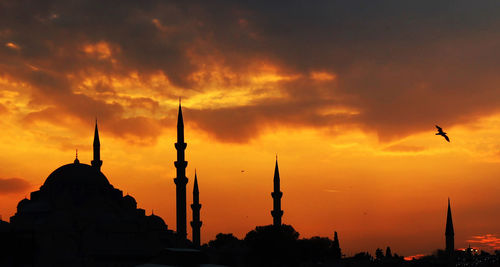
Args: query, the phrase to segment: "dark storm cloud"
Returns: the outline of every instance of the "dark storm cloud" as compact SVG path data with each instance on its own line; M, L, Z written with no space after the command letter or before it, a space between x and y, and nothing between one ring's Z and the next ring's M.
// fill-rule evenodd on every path
M203 66L216 63L229 68L241 76L246 74L254 61L270 62L283 73L300 74L299 78L291 82L277 83L272 90L280 90L285 97L254 102L242 107L225 107L217 109L193 109L189 111L196 125L221 140L243 142L256 136L269 126L334 127L340 125L352 125L377 134L381 140L388 140L431 129L435 123L451 126L499 111L497 105L500 99L499 85L500 39L498 35L500 6L497 1L337 1L96 1L11 1L0 2L0 70L11 78L27 82L34 87L32 104L53 105L53 109L85 120L98 114L105 123L113 124L116 135L159 136L163 123L146 117L124 118L124 109L133 107L157 109L158 103L147 99L130 101L127 107L74 93L74 85L89 73L96 72L111 76L124 76L133 71L144 77L161 71L175 86L189 90L186 95L206 90L189 77ZM310 73L318 71L335 73L336 81L318 82L310 79ZM104 41L109 51L86 53L81 48ZM323 111L341 106L359 112L355 114L330 114ZM114 91L107 84L94 89L99 92ZM162 88L164 95L172 96L171 88ZM125 125L115 125L119 121Z
M0 178L0 193L4 194L13 193L18 193L23 192L29 189L30 188L30 184L26 181L24 179L18 178Z
M321 107L327 106L319 100L316 102L275 102L261 103L250 106L213 109L196 110L186 109L186 118L192 118L197 127L210 133L216 138L221 141L240 142L244 142L259 135L264 129L280 126L296 127L294 126L323 127L338 124L342 125L349 124L351 115L341 113L318 116Z

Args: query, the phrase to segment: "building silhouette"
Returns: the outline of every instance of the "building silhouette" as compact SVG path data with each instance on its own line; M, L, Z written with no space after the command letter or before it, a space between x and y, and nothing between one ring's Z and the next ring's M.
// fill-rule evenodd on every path
M448 197L448 206L447 213L446 228L445 232L446 242L446 249L445 249L448 255L452 255L454 252L454 231L450 204L450 200Z
M192 229L192 242L195 247L199 248L201 244L200 237L200 229L202 225L202 221L200 221L200 210L202 205L200 204L199 199L199 191L197 179L197 174L195 169L195 177L193 189L193 204L191 204L192 214L192 221L190 222Z
M73 162L58 168L49 175L40 189L31 193L29 199L25 198L18 203L17 211L10 219L10 223L4 222L0 219L0 237L4 242L0 246L0 265L12 266L131 266L160 258L165 262L173 262L200 256L201 228L199 190L196 169L194 174L192 213L192 243L197 250L188 249L186 218L186 187L187 183L185 153L184 127L181 104L179 103L176 144L177 159L174 163L177 175L174 181L176 188L177 234L170 230L161 217L152 214L146 215L144 209L137 208L137 201L131 196L114 187L101 170L103 162L100 153L100 143L97 119L95 123L93 146L93 158L90 165L80 162L77 153ZM276 156L273 184L273 208L271 212L273 224L259 227L248 233L244 240L250 255L260 255L262 259L273 258L278 262L285 260L292 262L299 258L290 255L290 251L298 251L297 248L307 248L301 253L306 260L324 258L335 260L343 259L337 232L336 231L332 242L327 238L312 238L308 241L298 241L299 234L289 225L282 224L283 211L281 205L283 193L280 189L279 167ZM454 232L450 201L448 197L447 217L445 234L447 255L456 257L454 245ZM396 254L392 257L391 249L387 247L385 258L399 258ZM232 251L237 255L242 251ZM322 251L329 255L324 257Z
M179 106L177 126L177 143L175 143L175 147L177 151L177 161L173 162L176 168L176 178L174 178L174 182L176 186L176 205L177 233L187 239L186 214L186 184L188 183L188 179L186 176L186 168L188 163L185 159L185 150L187 145L184 141L184 128L182 112L180 100L179 101Z
M13 265L54 266L105 266L118 263L129 265L147 261L166 247L176 247L181 239L169 230L163 219L155 215L146 215L144 209L137 208L137 201L128 194L124 196L122 191L113 187L101 170L100 147L98 129L96 124L94 136L92 165L83 164L77 157L72 163L59 167L49 175L39 190L30 193L30 197L18 202L17 211L10 219L12 259Z
M283 209L282 211L281 209L281 199L283 194L280 190L280 182L279 171L278 166L277 157L276 155L276 160L275 167L273 183L274 183L274 190L271 194L273 199L273 209L271 212L273 219L273 225L276 226L281 226L282 222Z
M103 163L101 159L100 158L100 143L98 129L97 120L96 118L94 135L93 148L93 160L91 161L91 165L94 167L99 171L101 170L102 163Z

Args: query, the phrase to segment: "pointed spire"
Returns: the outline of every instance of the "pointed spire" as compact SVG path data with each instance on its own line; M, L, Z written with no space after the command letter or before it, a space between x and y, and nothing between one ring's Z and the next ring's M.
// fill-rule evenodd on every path
M91 165L96 168L100 171L101 169L102 164L102 160L100 158L100 144L98 128L97 119L96 117L95 122L95 127L93 145L93 160L91 161Z
M178 112L177 131L177 139L178 143L183 143L184 141L184 131L183 116L182 112L181 101L179 97L179 107Z
M193 189L193 204L191 204L192 213L192 217L193 219L190 224L191 224L192 230L192 240L193 244L197 247L200 247L200 229L202 225L202 223L200 219L200 210L202 205L199 202L199 191L198 186L196 168L195 171L195 177Z
M453 255L454 251L454 233L452 217L450 201L450 198L448 198L448 206L447 213L446 228L445 232L446 242L446 251L447 251L449 255Z
M177 159L174 163L176 170L176 178L174 178L174 182L176 185L176 205L177 227L177 232L180 236L187 237L186 222L186 185L188 182L185 171L188 163L185 159L185 150L187 145L184 141L184 127L183 120L181 103L179 97L179 107L177 127L177 142L175 143L175 147L177 151Z
M450 201L450 198L448 198L448 204L447 215L446 230L446 234L454 234L453 224L452 217Z
M75 157L74 164L79 164L80 163L78 159L78 149L76 149Z
M276 158L274 176L273 185L274 183L274 189L271 195L273 199L273 209L271 212L271 214L273 218L273 225L276 226L281 226L282 224L281 219L283 214L283 210L281 210L281 199L283 194L280 190L280 181L278 163L277 159L277 155L276 153Z
M199 190L198 186L197 177L196 168L195 171L195 177L193 189L193 193L194 195L198 195L199 194Z
M94 140L94 145L97 144L101 145L100 144L98 129L97 118L95 120L95 125Z
M178 115L178 126L179 124L179 123L183 125L183 118L182 111L181 100L179 97L179 104L178 108L179 106Z
M276 191L280 191L280 180L279 171L277 155L276 153L275 169L274 174L274 190Z

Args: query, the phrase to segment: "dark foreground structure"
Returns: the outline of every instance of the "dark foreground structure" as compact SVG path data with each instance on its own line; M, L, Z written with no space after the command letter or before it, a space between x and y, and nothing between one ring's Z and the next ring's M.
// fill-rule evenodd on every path
M147 216L144 210L137 208L137 202L131 195L124 195L121 190L113 187L101 171L100 146L98 130L96 122L94 141L94 158L91 165L81 163L77 157L74 162L60 167L50 174L38 191L32 192L29 197L19 201L16 214L11 217L7 237L1 242L9 244L2 259L4 265L35 266L92 266L117 264L130 265L147 261L165 247L180 246L186 242L167 227L163 219L153 214Z
M299 267L316 266L339 266L343 267L372 266L500 266L500 251L491 254L470 248L464 251L455 250L453 224L449 199L446 217L445 240L445 250L439 250L432 255L409 261L394 253L387 247L384 254L382 249L377 249L373 256L367 252L362 252L350 257L343 256L337 231L333 235L333 239L326 237L299 238L299 234L293 227L282 222L283 217L281 183L277 159L275 165L272 198L272 224L257 227L240 240L231 234L219 234L207 244L201 245L200 195L196 171L194 179L191 228L192 232L192 242L187 240L186 213L186 186L188 182L186 171L184 128L181 106L179 105L176 148L177 152L175 185L176 189L177 232L169 230L163 219L153 214L147 216L143 209L138 208L135 198L112 186L101 170L103 162L100 156L100 143L97 122L95 126L93 148L93 159L90 165L79 162L78 154L74 161L58 168L49 175L41 187L19 202L15 215L10 218L10 223L0 220L0 266L137 266L146 267L177 266L204 266L208 264L222 266L295 266Z

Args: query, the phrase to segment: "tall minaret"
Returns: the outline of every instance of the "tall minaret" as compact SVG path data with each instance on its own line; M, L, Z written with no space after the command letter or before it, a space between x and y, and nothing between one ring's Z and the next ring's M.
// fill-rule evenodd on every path
M452 217L450 204L450 200L448 197L448 207L447 214L446 229L445 233L446 239L446 252L451 256L454 252L454 233Z
M193 191L193 204L191 204L192 214L192 219L194 219L190 222L192 229L192 240L193 244L197 247L200 247L201 243L200 238L200 229L202 225L202 221L200 221L200 210L202 205L199 202L199 192L197 178L196 169L195 171L195 177Z
M185 172L188 163L185 159L185 150L187 145L184 141L184 128L182 112L181 105L179 99L179 106L177 128L177 143L175 143L175 147L177 151L177 161L173 162L176 168L176 178L173 179L176 185L176 205L177 227L177 233L186 238L187 237L186 222L186 185L188 182Z
M277 161L277 157L276 155L276 160L274 176L274 192L271 193L273 200L273 209L271 213L273 217L273 225L276 226L281 226L282 223L281 220L283 214L283 210L281 210L281 199L283 194L280 190L280 181L278 165Z
M96 168L100 171L103 162L102 161L100 158L100 145L98 129L97 122L97 118L95 124L95 129L93 145L93 160L91 161L91 165Z

